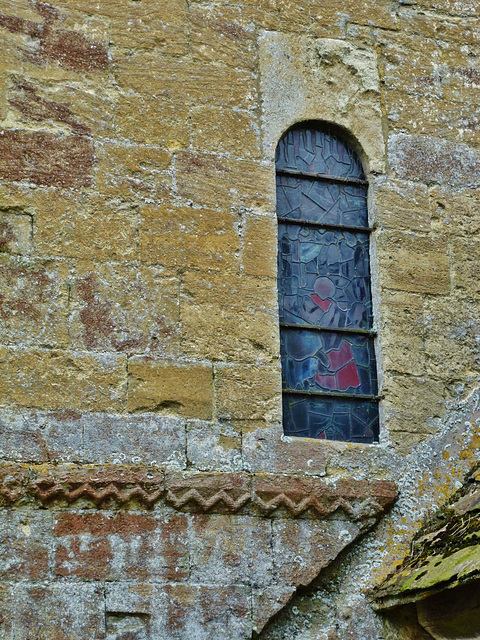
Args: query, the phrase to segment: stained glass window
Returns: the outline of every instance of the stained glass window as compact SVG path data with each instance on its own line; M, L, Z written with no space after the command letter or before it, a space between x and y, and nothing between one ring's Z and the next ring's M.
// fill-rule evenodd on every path
M379 432L377 371L375 358L369 259L369 227L367 205L367 184L360 159L351 146L339 136L314 127L291 129L280 141L276 152L277 210L279 224L278 273L284 428L286 435L323 439L370 443L377 441Z

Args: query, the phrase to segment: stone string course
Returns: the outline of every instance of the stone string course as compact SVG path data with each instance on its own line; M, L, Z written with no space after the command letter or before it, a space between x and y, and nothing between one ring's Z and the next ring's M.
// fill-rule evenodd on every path
M339 510L354 520L379 516L385 508L392 504L397 494L394 483L380 480L360 481L341 479L334 483L318 478L295 477L271 474L251 475L243 473L164 474L156 469L131 470L120 467L53 467L45 469L18 465L3 465L0 469L0 505L6 507L35 501L45 506L59 503L69 505L79 502L96 507L125 507L132 503L151 510L161 499L178 511L184 509L197 513L253 513L265 516L278 513L288 517L296 517L307 513L316 518L325 518Z

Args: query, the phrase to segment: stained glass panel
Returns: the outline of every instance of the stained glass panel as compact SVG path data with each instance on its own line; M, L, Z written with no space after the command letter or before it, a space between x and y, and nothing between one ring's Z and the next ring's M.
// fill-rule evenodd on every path
M369 395L377 395L377 385L374 346L372 337L364 335L347 334L309 330L282 328L281 333L282 376L284 389Z
M360 179L365 179L360 159L354 150L342 139L332 134L312 129L299 129L289 131L281 140L277 148L276 159L276 170L290 170L327 175L337 177Z
M368 221L366 188L362 186L334 183L321 180L308 180L282 175L277 175L277 213L278 217L293 219L300 219L306 221L326 224L368 227Z
M378 440L379 425L378 412L378 406L374 401L307 396L284 394L283 399L284 431L286 435L319 439L338 440L352 442L372 443Z
M332 230L288 224L279 224L278 280L279 294L280 322L292 324L307 324L340 328L351 328L370 329L372 321L369 264L369 243L367 234Z

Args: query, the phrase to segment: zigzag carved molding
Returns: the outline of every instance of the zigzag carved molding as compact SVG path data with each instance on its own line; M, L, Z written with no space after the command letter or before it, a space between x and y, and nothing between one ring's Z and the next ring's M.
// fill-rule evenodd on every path
M300 477L271 474L221 473L166 474L160 469L133 468L120 465L104 465L90 466L68 465L58 466L6 464L0 466L0 506L7 507L17 504L64 506L75 504L95 508L111 508L128 506L151 509L160 501L178 510L202 513L254 514L264 516L297 517L307 513L309 517L323 518L339 510L355 520L378 517L395 499L397 492L394 483L383 480L364 481L347 478L333 480L317 477Z

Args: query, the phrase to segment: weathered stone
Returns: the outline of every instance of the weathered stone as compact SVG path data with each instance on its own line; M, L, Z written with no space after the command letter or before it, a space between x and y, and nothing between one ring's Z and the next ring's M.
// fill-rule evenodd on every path
M31 253L32 235L32 217L26 214L20 212L10 211L7 209L0 212L0 252L5 253L25 255Z
M137 580L152 579L156 581L183 581L188 575L188 555L186 543L187 518L183 515L175 515L159 520L150 515L121 513L113 514L101 513L77 514L63 513L56 517L54 534L57 538L55 557L55 574L64 577L74 577L86 580L115 580L124 579Z
M272 421L281 419L281 374L276 367L263 367L252 365L234 365L220 363L215 365L215 400L217 416L221 419L232 419L239 420L244 419Z
M137 241L138 213L132 206L96 196L82 197L77 193L73 196L65 193L61 195L44 192L36 194L35 203L35 219L34 230L35 250L41 255L98 260L113 260L121 262L138 258Z
M68 343L68 328L67 324L68 304L68 267L63 261L49 260L39 260L23 257L11 257L0 254L0 315L3 325L3 342L22 346L30 344L43 347L65 347Z
M184 274L180 309L183 332L182 345L185 356L223 361L228 361L233 358L241 362L268 361L278 357L278 329L271 311L276 305L277 292L274 283L253 278L225 275L203 274L191 271Z
M186 452L188 463L198 470L207 471L236 471L242 469L241 440L241 431L233 426L228 422L208 422L197 420L189 420L187 424L187 447Z
M454 279L455 290L459 292L462 297L469 299L477 299L480 292L480 273L478 261L478 251L480 244L477 240L473 240L470 238L457 239L453 242L454 264L459 265L454 270L453 280Z
M0 376L1 402L7 404L51 409L122 410L126 402L126 356L111 354L93 354L53 350L30 350L1 348L0 359L2 373Z
M2 510L0 517L0 575L3 580L21 579L40 580L48 578L49 574L49 556L52 543L52 516L47 512L30 513L26 511L20 510L15 513Z
M268 217L260 216L252 216L248 215L246 219L243 237L242 265L244 273L251 276L268 277L277 278L277 243L275 242L277 234L277 225L276 220Z
M190 136L187 105L179 98L175 99L170 92L160 92L154 95L132 95L129 91L127 95L119 96L114 116L114 125L115 133L121 138L127 139L142 144L162 145L169 149L187 146Z
M453 143L425 136L417 136L402 134L390 136L389 143L389 160L392 168L400 178L412 180L420 180L427 183L443 183L465 187L477 187L480 183L480 172L477 154L474 150L466 145Z
M140 357L132 357L128 363L129 382L127 407L129 411L153 411L169 413L182 416L203 419L211 419L213 412L213 375L212 366L208 364L159 362L152 358Z
M425 352L424 337L425 333L423 311L423 301L421 295L394 291L383 291L381 298L381 324L382 356L384 369L415 375L422 375L425 367Z
M140 353L153 353L165 356L177 356L179 347L179 331L178 280L160 268L143 266L139 267L115 264L99 265L93 262L81 261L70 272L70 306L69 329L70 343L82 349L125 352L129 354Z
M218 473L190 474L183 474L169 474L166 479L166 501L176 509L182 509L196 513L204 513L208 512L232 514L242 510L252 499L251 477L244 473Z
M390 181L386 181L373 186L373 195L375 207L377 214L375 223L396 230L414 231L427 234L430 230L430 216L431 218L429 195L426 187L415 184Z
M15 635L27 637L35 637L41 640L102 640L105 636L105 625L104 598L102 589L95 584L85 585L70 583L58 584L46 582L36 583L23 582L18 584L14 589L13 627Z
M91 185L94 160L92 142L86 138L74 135L64 136L40 131L36 132L27 130L2 130L0 134L0 176L3 180L16 181L26 181L41 185L71 188L76 188Z
M272 570L274 561L272 549L271 528L269 521L243 516L236 517L220 515L213 517L195 514L192 525L192 539L190 547L190 558L191 580L195 583L208 583L212 575L216 575L217 584L253 584L259 588L268 588L274 581Z
M260 40L260 74L263 103L262 127L264 131L264 148L268 158L273 158L276 146L281 135L293 124L303 121L321 119L345 127L360 144L363 152L368 159L368 169L383 172L385 165L385 153L379 115L381 110L379 80L375 50L355 47L346 41L271 32L264 32ZM343 91L337 91L340 85Z
M258 159L261 155L259 133L257 121L255 114L251 112L206 106L193 109L191 117L192 127L192 139L195 148L201 151L212 152L228 153L241 158L250 158Z
M128 53L116 56L114 67L118 73L119 85L124 92L132 90L140 95L173 95L197 106L208 105L227 106L248 109L254 106L257 89L254 75L246 69L236 69L222 65L193 62L139 50L132 55Z
M98 463L108 462L134 464L156 464L177 469L183 469L186 465L186 430L184 420L155 414L131 415L127 417L123 415L113 414L97 414L85 414L79 417L78 426L83 432L84 450L83 457L87 462Z
M256 64L255 33L251 26L247 27L246 23L241 20L241 14L238 8L232 8L227 4L223 5L221 13L219 13L217 7L211 8L202 4L194 4L191 9L189 17L191 22L190 33L193 58L201 62L216 63L221 62L230 66L249 69L254 69Z
M283 436L283 427L278 424L272 427L262 426L244 433L242 441L242 448L245 468L254 472L275 472L291 474L320 475L326 474L326 452L320 442L301 438L291 438Z
M430 378L401 375L392 375L385 378L384 387L384 395L385 419L390 435L398 439L392 432L404 432L406 436L402 446L408 446L408 439L411 434L417 434L423 439L437 429L434 419L443 417L445 410L445 403L449 396L445 384L441 381Z
M238 219L233 214L204 208L163 206L158 208L147 206L140 208L140 255L142 260L149 264L161 265L171 268L183 268L187 263L190 267L205 271L209 270L222 271L238 271L237 255L239 247L239 238L235 228Z
M204 205L217 206L220 201L228 207L243 205L255 210L271 212L273 210L275 184L272 169L252 160L234 159L223 156L187 151L177 153L176 162L178 191L181 196L193 201L197 205Z
M447 245L444 238L435 238L398 232L383 232L377 234L377 250L379 269L379 279L381 286L385 288L415 293L446 294L450 293L450 266Z
M82 417L78 412L71 410L61 410L52 412L40 411L14 410L2 408L0 412L0 455L3 459L18 460L26 460L36 462L78 460L84 458L83 441L83 425L75 422ZM69 428L64 428L67 423Z
M171 177L166 171L171 161L171 156L165 148L125 144L114 144L106 141L97 152L98 160L95 173L98 190L105 195L114 197L136 195L142 198L165 196L171 188Z

